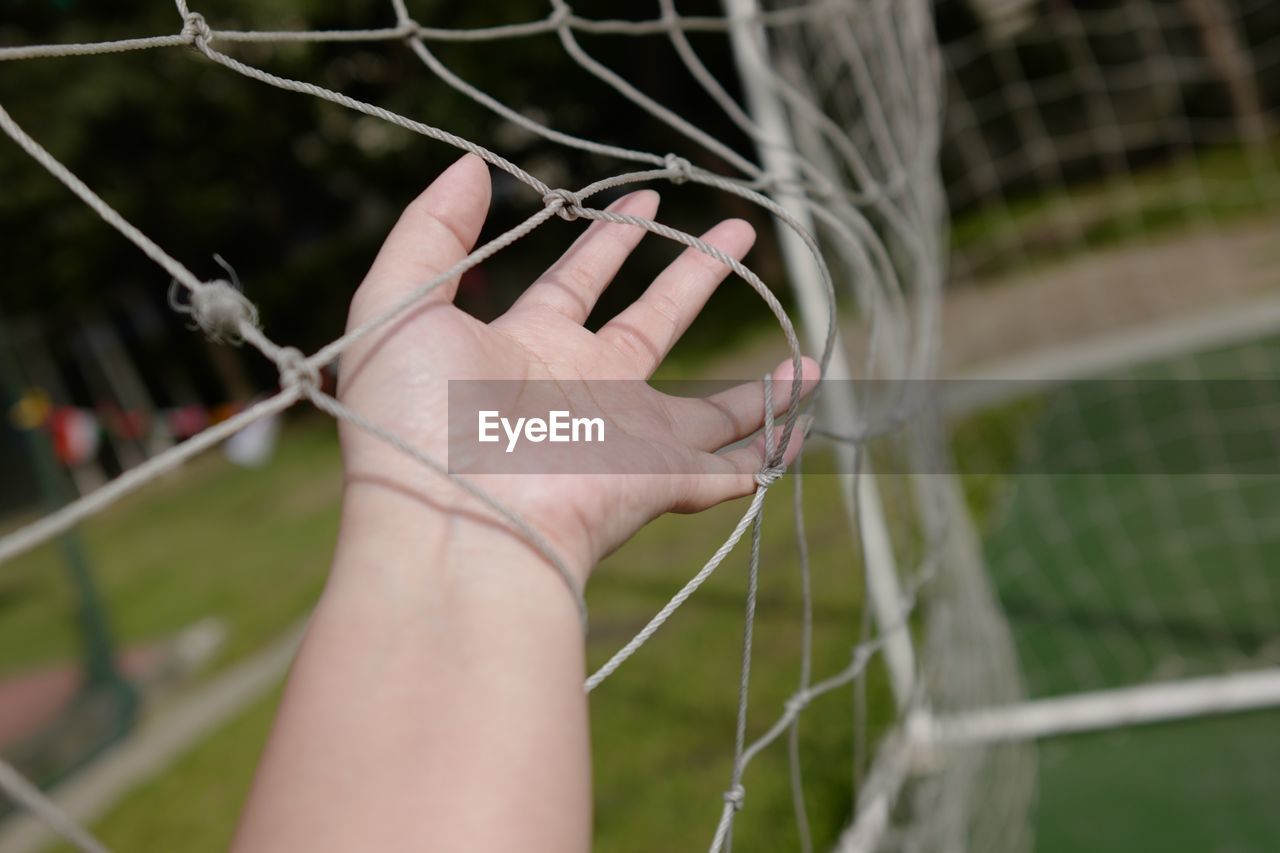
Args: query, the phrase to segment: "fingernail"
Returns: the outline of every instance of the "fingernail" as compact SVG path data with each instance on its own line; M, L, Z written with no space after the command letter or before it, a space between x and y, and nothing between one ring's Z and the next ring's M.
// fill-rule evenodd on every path
M815 416L809 413L805 413L798 416L796 422L796 428L800 431L803 436L807 437L812 426L815 421Z

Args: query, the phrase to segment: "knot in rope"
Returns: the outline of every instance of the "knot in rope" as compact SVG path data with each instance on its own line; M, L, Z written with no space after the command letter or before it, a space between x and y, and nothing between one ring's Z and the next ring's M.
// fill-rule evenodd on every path
M803 691L788 698L784 705L785 711L790 715L797 715L806 707L809 702L809 696L807 691Z
M760 486L764 488L769 488L781 478L786 472L786 468L780 464L773 466L765 466L755 473L754 478L755 482Z
M555 7L547 19L548 23L558 28L565 26L568 22L572 14L571 8L565 3L552 3Z
M188 12L184 18L184 26L180 34L191 39L194 47L201 50L213 39L213 33L202 14L194 12Z
M786 469L782 459L782 452L778 447L774 426L775 422L774 409L773 380L771 374L766 374L763 378L764 427L765 452L763 466L754 474L754 480L760 488L768 489L784 474Z
M566 221L576 221L579 217L578 209L581 205L581 198L575 193L566 189L553 189L543 196L543 202L546 208L554 212L562 219Z
M664 158L665 168L673 173L670 179L673 184L682 184L686 182L691 178L693 169L692 164L688 160L673 153L667 153Z
M743 785L739 784L735 784L732 788L723 794L724 801L733 807L734 811L739 811L742 809L745 797L745 789Z
M257 327L258 323L257 307L238 289L230 282L220 279L203 283L191 290L189 299L185 304L179 301L180 285L175 281L170 285L169 304L176 312L189 315L200 330L216 342L239 343L242 339L245 326Z
M320 387L320 377L319 370L307 360L301 351L293 347L286 347L281 349L274 359L278 367L281 387L285 389L297 389L305 394Z

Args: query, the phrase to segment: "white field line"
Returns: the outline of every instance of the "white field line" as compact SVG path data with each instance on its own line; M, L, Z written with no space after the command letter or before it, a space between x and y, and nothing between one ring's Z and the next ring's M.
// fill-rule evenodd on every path
M1130 327L1069 345L1041 349L966 371L961 379L1018 381L964 383L982 393L949 396L944 410L954 415L997 404L1053 383L1087 377L1192 351L1246 341L1280 329L1280 295L1268 295L1139 327ZM75 819L88 824L106 814L130 789L159 773L215 729L278 684L286 672L301 636L302 626L297 626L269 647L148 718L135 733L53 791L53 799ZM1057 700L1041 700L934 722L940 727L932 735L944 741L1006 737L1030 737L1176 718L1173 706L1153 709L1139 697L1132 705L1114 705L1105 711L1091 703L1106 700L1106 694L1089 694ZM46 828L28 815L20 814L0 824L0 853L33 853L54 840ZM1264 674L1266 704L1234 704L1225 694L1201 714L1280 705L1280 670ZM1132 689L1133 691L1172 690L1179 708L1200 707L1179 689L1196 689L1199 681ZM841 842L846 844L862 834L850 826ZM1063 714L1073 714L1074 728L1064 719Z
M1035 700L952 715L935 717L919 731L926 742L944 745L1028 739L1280 707L1280 667Z
M1280 330L1280 294L1272 293L1265 296L1235 301L1214 309L1191 312L1140 326L1130 326L1068 344L1028 351L965 371L956 378L973 381L949 383L942 410L954 417L1037 392L1054 383L1101 376L1117 370L1262 337Z
M305 624L298 624L261 651L145 718L135 731L52 791L50 796L64 812L82 826L91 826L136 786L156 776L220 726L281 683L301 639ZM0 824L0 853L35 853L56 839L43 823L21 812Z

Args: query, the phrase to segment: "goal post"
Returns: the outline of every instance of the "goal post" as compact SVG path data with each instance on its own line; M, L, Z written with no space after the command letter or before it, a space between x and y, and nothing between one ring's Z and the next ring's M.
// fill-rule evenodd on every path
M902 619L903 596L894 552L871 463L858 457L864 451L854 444L838 443L833 447L842 484L841 495L851 534L863 543L867 589L876 621L889 634L883 651L898 708L906 709L911 704L915 681L915 658L911 636ZM761 132L756 149L767 171L786 183L798 182L795 159L798 148L785 105L767 79L765 70L774 64L765 34L757 22L760 10L758 0L722 0L731 25L730 38L749 109ZM829 327L839 322L811 253L795 231L778 223L777 234L801 316L802 330L813 353L824 351ZM862 422L852 388L849 357L837 328L819 399L823 420L847 430ZM776 201L811 233L817 231L810 210L795 193L776 191Z
M1026 740L1280 707L1280 667L1040 699L1007 706L986 708L963 714L923 718L911 729L923 748L1011 740Z
M458 472L332 395L320 374L361 338L397 321L436 288L499 260L520 241L601 221L644 230L649 248L696 252L731 269L746 297L759 298L797 367L802 353L826 355L810 449L834 457L832 548L810 548L799 481L786 542L768 542L764 519L784 471L770 462L713 545L674 576L645 576L670 598L624 619L617 649L582 685L593 701L607 701L615 671L662 655L652 637L721 640L730 632L665 627L722 566L746 565L740 671L717 711L737 704L734 730L710 720L731 771L700 787L713 852L790 808L802 849L821 841L855 853L1028 853L1039 837L1074 840L1076 817L1045 824L1061 756L1092 733L1131 728L1137 741L1167 724L1280 708L1280 383L1280 258L1274 237L1280 221L1280 10L1258 0L1133 0L1115 4L1020 0L706 0L699 15L662 0L657 16L595 18L566 0L553 0L530 20L504 20L511 10L468 10L469 30L416 19L430 4L393 0L347 29L276 30L249 11L235 29L178 0L171 33L105 42L0 46L0 62L180 49L206 73L335 115L297 153L347 133L382 157L391 135L477 155L501 173L494 195L518 217L382 315L354 328L328 327L309 354L278 311L268 311L271 285L299 259L294 233L261 248L251 285L200 278L186 257L212 233L142 215L41 127L23 128L25 103L0 108L5 145L102 232L139 250L160 290L172 281L175 309L213 340L242 342L273 387L254 403L45 516L0 535L0 563L19 558L257 422L305 405L399 451L429 484L448 477L557 570L587 623L582 585L532 523ZM767 277L686 230L711 215L773 217L780 257ZM488 75L492 63L450 62L471 49L564 64L528 80L549 98L591 98L590 109L541 111ZM39 791L0 762L0 787L86 850L96 845ZM944 371L984 386L937 422L908 408ZM672 183L674 202L716 200L644 218L608 207L611 195ZM379 87L384 80L442 87L441 115L421 115ZM839 697L839 751L807 749L800 732ZM808 822L804 762L828 761L823 820ZM967 470L966 431L992 422L1004 432L979 443L1005 467ZM305 46L370 53L307 77ZM1117 758L1097 754L1074 769L1090 794L1110 780ZM88 622L96 681L113 679L104 621ZM817 561L843 582L839 608L811 593ZM753 760L788 739L784 785L753 785L782 764ZM879 411L857 381L883 381L904 393ZM768 278L780 267L799 313L800 334ZM676 678L635 682L702 701ZM766 685L751 673L757 670L784 660L785 681ZM298 50L297 63L257 63L278 45ZM838 625L817 661L814 624ZM765 584L786 577L800 588L771 598ZM1157 804L1175 816L1192 810L1173 797ZM1262 773L1237 772L1230 781L1255 786ZM358 163L334 190L360 185ZM606 57L596 38L630 46ZM254 136L255 148L299 142ZM187 740L214 724L208 708ZM653 63L655 41L672 62Z

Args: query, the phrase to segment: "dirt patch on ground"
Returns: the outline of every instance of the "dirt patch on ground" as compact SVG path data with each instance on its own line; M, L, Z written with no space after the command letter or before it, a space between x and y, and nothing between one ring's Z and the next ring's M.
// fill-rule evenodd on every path
M1229 226L1216 226L1079 255L1000 278L953 286L945 299L940 374L961 375L975 366L1016 358L1019 354L1091 339L1126 328L1136 328L1221 307L1280 287L1280 216ZM713 362L706 371L711 378L740 379L757 377L787 357L780 335L775 332ZM866 333L863 323L853 316L841 325L848 352L864 352Z
M1206 230L1077 256L1054 266L1029 271L1000 280L958 288L948 295L944 316L942 374L953 375L975 365L1013 357L1019 353L1088 339L1128 327L1140 326L1211 308L1280 286L1280 217L1227 229Z

